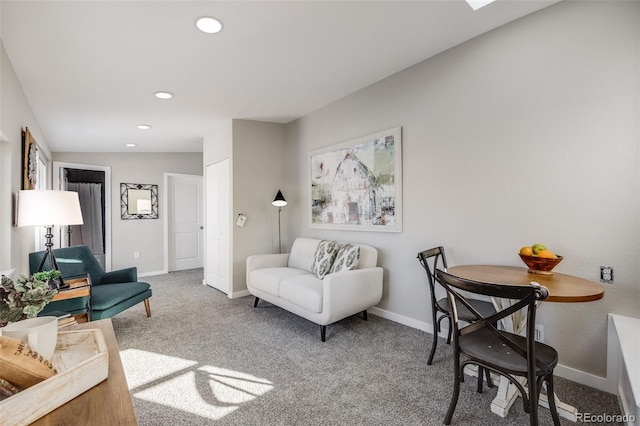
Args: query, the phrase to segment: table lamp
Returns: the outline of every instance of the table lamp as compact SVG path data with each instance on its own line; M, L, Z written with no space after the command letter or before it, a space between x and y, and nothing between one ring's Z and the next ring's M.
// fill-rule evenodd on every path
M287 205L287 202L284 197L281 191L279 189L275 198L272 203L272 205L278 207L278 227L279 249L279 253L282 253L281 248L281 215L282 207Z
M18 196L17 226L21 227L30 226L46 226L45 242L46 252L41 261L37 271L41 271L48 257L51 270L58 270L58 266L52 250L53 244L52 240L53 236L52 230L53 226L82 225L83 221L78 194L71 191L43 190L20 190ZM61 288L69 287L61 280Z

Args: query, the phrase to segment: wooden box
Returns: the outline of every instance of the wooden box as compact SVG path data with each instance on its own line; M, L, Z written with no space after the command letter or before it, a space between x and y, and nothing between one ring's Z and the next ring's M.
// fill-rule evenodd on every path
M101 329L88 329L79 331L59 331L58 336L56 350L51 360L58 373L54 376L22 391L0 402L0 410L3 426L18 425L22 426L31 423L62 405L106 379L108 375L108 350Z

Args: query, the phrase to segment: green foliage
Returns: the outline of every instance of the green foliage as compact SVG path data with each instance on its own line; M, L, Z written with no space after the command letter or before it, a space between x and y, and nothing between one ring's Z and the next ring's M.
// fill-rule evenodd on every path
M62 274L59 270L49 270L47 271L43 271L34 273L33 276L36 280L46 282L50 280L55 280L61 278Z
M49 303L58 292L57 290L49 290L47 283L34 277L20 276L15 282L11 279L3 276L0 288L0 326L10 322L15 322L24 319L36 317L39 312L43 310L46 304Z

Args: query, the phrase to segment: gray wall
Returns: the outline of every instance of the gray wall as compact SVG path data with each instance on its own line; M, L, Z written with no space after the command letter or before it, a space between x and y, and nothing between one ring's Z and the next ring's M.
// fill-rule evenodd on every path
M21 131L28 127L37 143L39 150L46 158L50 158L50 153L45 139L42 133L4 49L4 45L0 41L0 270L15 268L18 273L28 273L28 253L35 250L35 228L30 227L20 228L12 227L12 218L13 196L21 189L22 169L22 154Z
M164 270L164 220L166 213L164 195L164 172L198 175L203 175L203 153L54 153L53 160L57 161L111 167L111 216L112 270L136 265L139 274L158 273ZM129 220L122 220L120 213L120 183L158 184L159 208L159 219ZM133 251L140 251L140 259L134 259Z
M331 238L371 244L380 250L379 265L385 268L385 292L379 307L391 317L425 328L430 321L426 278L415 257L418 251L438 245L445 246L450 265L485 263L524 266L516 254L521 246L542 242L565 258L556 271L599 281L599 265L614 266L616 283L607 286L604 300L587 303L544 303L538 321L545 326L545 339L559 350L561 364L601 377L605 376L607 312L637 317L640 292L639 126L639 2L562 2L470 41L338 101L287 126L286 185L289 235ZM402 125L403 137L403 233L318 231L307 228L308 152L372 133Z

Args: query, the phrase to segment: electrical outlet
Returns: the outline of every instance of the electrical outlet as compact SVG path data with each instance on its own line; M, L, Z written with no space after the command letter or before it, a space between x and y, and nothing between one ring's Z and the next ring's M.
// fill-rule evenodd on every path
M536 325L535 328L535 340L542 343L543 341L544 343L544 326L542 325Z
M614 279L613 271L613 267L609 266L601 266L600 269L600 281L604 283L613 283Z
M133 255L134 259L139 259L140 257L140 252L138 251L134 251Z

